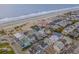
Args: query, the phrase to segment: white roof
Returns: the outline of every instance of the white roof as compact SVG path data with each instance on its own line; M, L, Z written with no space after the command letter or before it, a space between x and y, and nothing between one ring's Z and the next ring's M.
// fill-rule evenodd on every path
M51 41L55 41L59 40L59 37L57 35L53 35L49 38Z
M22 34L21 33L17 33L13 35L17 38L23 37L22 36Z

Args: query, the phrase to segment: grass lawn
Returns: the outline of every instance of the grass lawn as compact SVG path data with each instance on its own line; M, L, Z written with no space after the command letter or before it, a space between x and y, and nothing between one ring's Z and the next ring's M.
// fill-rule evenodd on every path
M0 54L14 54L14 52L12 48L10 47L9 43L0 43ZM5 48L10 49L6 51L4 51L2 50Z

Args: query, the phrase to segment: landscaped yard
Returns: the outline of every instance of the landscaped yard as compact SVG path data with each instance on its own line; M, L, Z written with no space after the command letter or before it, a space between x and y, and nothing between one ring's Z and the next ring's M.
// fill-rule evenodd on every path
M9 43L0 43L0 54L14 54L14 52L12 48L10 47Z

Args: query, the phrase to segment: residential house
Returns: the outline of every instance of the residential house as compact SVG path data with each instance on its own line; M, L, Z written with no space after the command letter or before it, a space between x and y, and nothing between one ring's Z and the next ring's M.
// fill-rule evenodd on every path
M62 40L65 42L63 42L66 45L66 44L71 44L72 43L72 39L69 37L68 36L63 36ZM65 41L64 40L65 40Z
M39 46L41 45L36 44L30 48L29 51L31 54L44 54L45 53L41 47Z
M31 45L31 42L29 41L30 39L22 33L18 33L14 34L14 35L16 39L14 39L18 42L16 43L19 43L22 48L26 48Z
M55 23L57 24L63 27L63 28L67 26L68 25L72 24L72 21L68 20L62 20L62 21Z
M64 46L63 42L59 41L56 41L53 46L54 48L55 51L56 49L56 53L60 53L61 49L65 48L64 47Z
M49 38L52 43L53 43L61 39L62 35L63 34L57 33L52 33L54 34L50 37Z

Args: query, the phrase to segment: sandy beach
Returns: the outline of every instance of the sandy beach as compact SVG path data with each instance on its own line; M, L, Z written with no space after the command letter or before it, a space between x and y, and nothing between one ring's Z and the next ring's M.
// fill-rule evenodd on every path
M76 9L73 8L72 10L70 9L63 10L59 11L61 10L54 12L48 12L50 13L46 12L48 13L46 14L47 13L36 16L23 19L20 19L8 22L1 24L0 25L0 29L2 29L7 30L15 27L18 26L25 24L25 26L21 28L24 30L28 30L29 28L30 27L34 25L38 25L40 21L41 23L41 20L45 20L46 22L50 22L50 21L55 19L52 19L59 15L61 15L68 12L70 11L68 10L72 11Z

